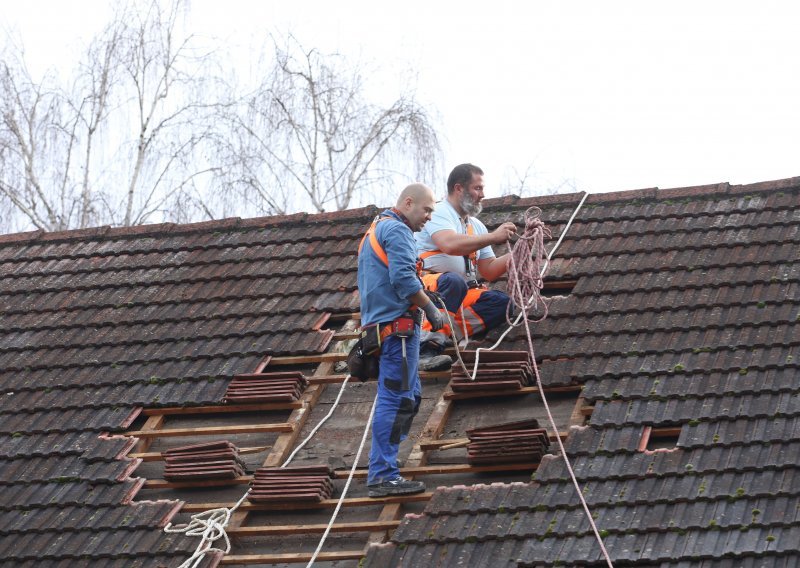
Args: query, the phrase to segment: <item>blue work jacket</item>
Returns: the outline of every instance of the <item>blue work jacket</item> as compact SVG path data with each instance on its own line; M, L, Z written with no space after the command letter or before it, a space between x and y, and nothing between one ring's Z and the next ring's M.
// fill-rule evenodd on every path
M367 325L390 322L401 316L412 304L407 298L422 289L422 284L417 275L416 268L417 255L414 234L398 215L390 210L385 210L380 216L389 218L376 224L375 236L388 257L388 268L372 248L369 238L365 238L358 259L358 286L360 294L361 316L362 327Z

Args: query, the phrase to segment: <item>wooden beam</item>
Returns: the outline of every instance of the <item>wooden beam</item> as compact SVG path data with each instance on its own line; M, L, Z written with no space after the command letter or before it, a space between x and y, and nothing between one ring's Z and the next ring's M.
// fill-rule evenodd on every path
M529 386L514 390L507 389L493 390L483 390L468 392L454 392L450 389L446 390L443 396L447 400L464 400L477 398L511 396L515 396L539 393L539 389L533 386ZM581 391L580 386L569 386L565 387L545 388L545 394L554 393L568 393Z
M239 527L226 530L229 536L268 536L324 533L327 528L327 523L323 524L293 525L267 526L255 526ZM339 523L332 525L330 532L343 533L368 532L378 530L388 531L396 528L400 523L399 519L389 521L377 521L361 522Z
M329 362L334 363L338 361L343 361L347 359L347 353L322 353L313 355L293 356L273 357L270 362L268 368L271 366L292 365Z
M146 408L141 413L146 416L163 415L182 415L226 413L237 413L288 410L292 410L301 406L300 401L288 403L265 403L251 404L229 405L216 405L189 407Z
M132 453L127 455L127 457L135 459L140 459L145 462L163 461L163 456L161 452L150 452L146 453ZM238 452L241 455L257 453L270 449L273 446L261 446L257 447L250 447L240 448Z
M311 560L313 553L309 552L307 553L269 554L237 555L226 555L220 560L220 565L255 564L307 563ZM351 550L349 551L327 552L320 552L315 559L319 562L331 562L362 558L365 554L363 550Z
M409 478L421 475L450 475L454 474L522 471L532 471L537 470L539 463L523 463L499 464L477 466L466 464L447 464L410 467L403 467L399 469L403 476ZM173 482L164 480L150 479L145 481L144 487L148 489L211 487L249 484L254 476L240 476L235 478L223 479ZM353 478L358 479L366 479L369 470L359 469L354 472ZM346 479L349 475L349 471L342 470L334 473L334 479Z
M331 509L336 507L339 499L327 499L318 502L304 501L277 503L252 503L246 500L238 509L243 511L277 511L311 509ZM425 502L431 498L433 492L426 492L412 495L384 497L378 498L360 497L343 499L342 507L359 507L391 504L396 503ZM220 508L230 508L236 503L184 503L181 512L188 513L195 513Z
M452 438L450 439L426 440L420 440L419 445L422 450L427 451L453 449L469 442L469 438ZM561 432L557 435L563 440L566 440L569 432ZM557 436L550 434L548 436L551 442L555 442Z
M575 426L583 426L585 422L585 416L581 411L585 404L585 400L583 396L579 395L572 412L570 417L569 424L570 427Z
M239 476L239 477L224 479L210 479L190 481L169 481L161 479L146 479L143 486L146 489L184 489L191 488L220 487L234 485L248 485L252 480L252 476Z
M216 435L223 435L245 433L282 432L293 432L294 425L290 423L276 423L274 424L238 425L186 428L165 429L157 430L145 430L124 432L124 435L146 438L195 436Z
M152 432L160 430L163 426L165 421L165 416L160 414L156 415L153 415L148 418L143 426L142 432ZM136 444L135 449L138 452L147 452L153 442L152 437L142 436L137 437L143 438ZM133 436L134 434L128 433L127 435Z
M332 339L334 341L345 341L355 339L360 337L360 332L356 331L350 331L346 332L341 332L335 333Z

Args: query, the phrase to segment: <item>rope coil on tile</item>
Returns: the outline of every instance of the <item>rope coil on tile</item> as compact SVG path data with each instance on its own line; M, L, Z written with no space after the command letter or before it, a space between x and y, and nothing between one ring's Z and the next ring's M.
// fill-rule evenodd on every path
M491 347L477 347L472 372L469 371L461 356L458 341L453 330L453 322L444 304L440 303L449 322L457 360L468 378L474 382L476 376L481 352L495 350L502 342L514 327L519 326L523 316L529 309L536 306L541 297L539 293L543 279L548 270L551 259L560 246L569 230L575 218L589 195L586 191L568 220L556 243L544 260L538 255L544 252L543 238L540 243L536 234L538 225L541 221L539 214L530 216L531 228L531 234L521 238L513 248L509 242L512 259L515 250L522 243L527 243L522 247L527 250L527 254L537 254L537 258L532 260L529 266L527 257L522 265L527 273L532 275L531 284L540 283L539 287L532 286L533 289L526 287L528 294L519 305L524 307L513 322L509 321L507 312L507 319L509 326ZM529 211L536 208L529 208L526 212L526 232L528 231ZM468 337L465 328L464 345L468 343ZM511 287L511 271L509 271L509 290ZM541 233L541 236L550 236L549 230L547 234ZM542 300L545 310L547 309L546 303Z
M200 536L201 540L191 557L176 568L196 568L207 554L211 552L221 552L227 555L231 549L230 539L227 534L226 529L234 512L244 503L250 493L251 489L249 488L231 508L222 507L208 510L191 516L189 523L173 527L172 523L168 523L163 530L167 533L182 533L188 536ZM339 403L345 388L351 376L348 374L343 382L330 410L289 456L279 468L285 468L331 416ZM308 566L310 566L321 548L323 542L332 525L351 480L362 449L364 445L363 439L361 446L346 484L343 495L335 511L334 516L323 538L317 551ZM224 539L225 545L224 549L213 547L213 543L220 539ZM369 428L372 418L372 413L366 427ZM373 414L375 406L373 402Z

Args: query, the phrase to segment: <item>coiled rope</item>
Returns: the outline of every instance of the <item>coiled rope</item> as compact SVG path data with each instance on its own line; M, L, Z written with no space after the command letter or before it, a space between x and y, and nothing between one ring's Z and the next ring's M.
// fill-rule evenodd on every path
M493 351L501 344L511 330L518 325L522 319L523 313L527 308L528 304L537 300L529 295L527 300L521 304L522 309L515 319L492 346L485 348L480 346L476 349L474 362L472 372L468 370L461 356L458 346L458 341L453 330L453 323L450 319L451 334L454 344L457 361L464 371L467 377L474 381L476 376L479 363L480 355L481 351ZM560 246L568 232L575 218L589 195L587 191L583 196L567 222L556 243L547 255L543 263L541 263L541 270L537 274L538 281L542 281L549 267L550 261ZM448 318L450 318L445 306L441 304ZM465 345L468 338L466 331L466 325L465 328ZM513 250L510 242L508 247ZM536 260L537 265L542 261Z

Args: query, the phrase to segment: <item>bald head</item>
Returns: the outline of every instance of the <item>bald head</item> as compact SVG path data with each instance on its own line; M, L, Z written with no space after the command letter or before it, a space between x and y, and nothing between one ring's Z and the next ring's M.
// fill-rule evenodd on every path
M397 201L396 209L403 213L409 221L413 230L419 231L430 218L432 212L435 205L435 198L432 190L427 186L421 183L413 183L404 188Z
M426 197L430 196L435 201L432 190L422 183L413 183L404 188L398 198L397 205L398 210L404 201L409 198L413 199L415 201L419 201Z

